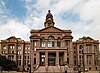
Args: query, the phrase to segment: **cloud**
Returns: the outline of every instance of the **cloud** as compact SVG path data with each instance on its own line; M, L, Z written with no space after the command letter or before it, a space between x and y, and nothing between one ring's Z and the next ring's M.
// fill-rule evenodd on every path
M97 18L99 14L100 16L100 7L99 9L100 5L100 0L89 0L89 1L84 4L84 5L80 10L80 17L83 19L90 20L95 18L96 16Z
M90 36L94 38L95 39L99 39L100 41L100 33L99 35L100 27L99 29L100 25L100 8L100 0L20 0L20 1L25 3L22 3L26 6L23 6L27 9L26 16L21 20L20 21L15 18L17 17L10 17L6 14L8 13L6 10L5 6L5 2L2 0L0 1L2 1L0 5L0 19L2 22L0 21L0 36L1 36L0 38L3 38L8 36L13 35L29 40L28 38L30 34L30 29L37 29L44 28L45 16L46 15L48 10L50 9L52 14L53 14L55 23L55 26L60 28L63 29L67 29L65 30L70 29L74 32L72 34L74 38L73 40L76 40L81 37L86 36ZM17 27L17 29L14 28ZM22 29L26 28L25 29L25 30ZM7 32L10 31L10 33ZM62 25L64 26L61 26ZM11 26L13 27L10 27ZM12 31L13 30L15 31Z
M23 23L13 20L9 20L9 22L7 22L7 23L0 26L0 32L1 30L0 35L0 40L2 38L3 39L7 38L11 36L16 36L17 38L21 37L23 39L28 40L29 39L30 29L25 25L23 25Z

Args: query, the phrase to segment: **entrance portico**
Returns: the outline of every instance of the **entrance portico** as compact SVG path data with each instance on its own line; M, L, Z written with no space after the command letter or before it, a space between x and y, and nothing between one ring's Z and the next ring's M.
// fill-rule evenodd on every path
M40 65L43 66L45 65L50 66L63 65L64 65L65 60L64 57L66 56L67 57L64 53L64 52L55 51L54 53L54 51L52 52L44 51L46 52L40 52L40 55L38 55L40 58Z

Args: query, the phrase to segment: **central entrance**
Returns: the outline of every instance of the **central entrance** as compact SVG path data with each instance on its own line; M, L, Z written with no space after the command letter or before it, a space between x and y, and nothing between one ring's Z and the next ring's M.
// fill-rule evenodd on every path
M50 52L52 53L48 53L48 65L51 66L55 66L56 60L56 53L52 52L54 53Z

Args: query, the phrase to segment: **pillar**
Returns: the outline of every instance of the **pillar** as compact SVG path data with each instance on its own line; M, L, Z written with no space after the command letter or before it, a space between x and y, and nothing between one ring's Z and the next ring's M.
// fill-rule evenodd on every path
M64 63L67 62L67 51L65 51L64 54Z
M37 52L36 57L36 64L39 65L40 63L40 54L41 53Z
M48 65L48 51L45 51L45 65Z
M57 47L57 40L54 41L54 46Z
M57 51L56 54L56 65L59 65L59 51Z

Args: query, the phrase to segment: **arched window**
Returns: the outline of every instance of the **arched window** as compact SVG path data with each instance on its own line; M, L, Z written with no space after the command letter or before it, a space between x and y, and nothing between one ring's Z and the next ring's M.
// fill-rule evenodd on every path
M54 47L54 37L53 36L49 36L48 39L48 47Z
M57 42L57 47L61 47L61 41L60 37L58 37Z
M45 47L45 39L44 36L41 40L41 47Z

